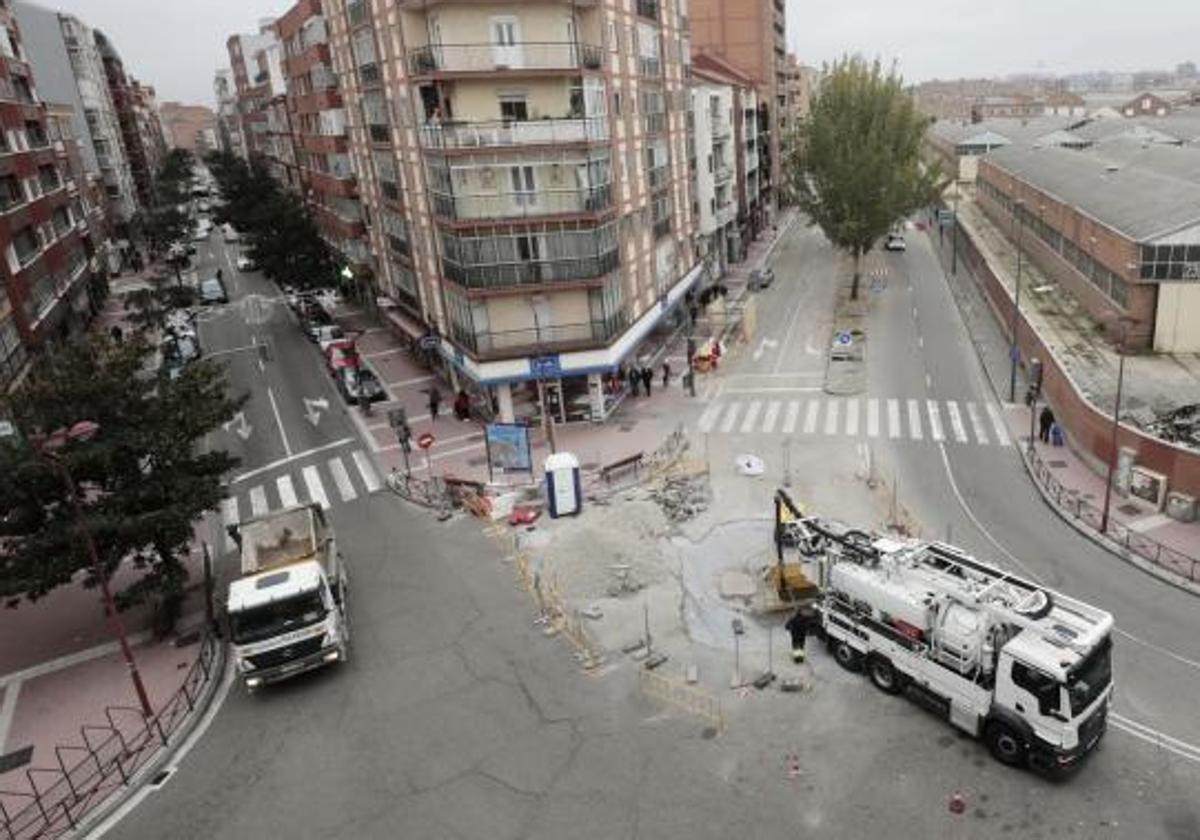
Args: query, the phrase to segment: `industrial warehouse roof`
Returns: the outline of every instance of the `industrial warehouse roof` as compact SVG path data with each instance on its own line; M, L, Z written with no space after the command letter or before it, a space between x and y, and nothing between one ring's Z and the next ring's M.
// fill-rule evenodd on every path
M1200 150L1194 147L1114 142L1106 147L1079 151L1056 147L1030 148L1013 144L991 152L986 161L1097 219L1135 241L1146 241L1200 223Z
M1067 128L1070 124L1079 120L1061 116L1044 116L1032 118L992 118L975 123L949 120L939 120L930 127L930 133L956 145L983 145L983 143L974 143L972 139L984 135L996 135L1011 143L1022 144L1032 144L1045 135Z

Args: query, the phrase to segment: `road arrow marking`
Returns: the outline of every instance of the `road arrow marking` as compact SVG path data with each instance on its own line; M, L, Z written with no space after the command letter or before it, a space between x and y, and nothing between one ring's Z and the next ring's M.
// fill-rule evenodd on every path
M756 361L760 360L768 348L769 349L775 348L778 344L778 341L773 339L762 338L759 346L753 354L753 359Z
M320 411L328 410L328 400L324 398L315 399L303 398L305 409L305 415L315 428L319 423L320 419Z
M225 422L222 426L227 433L232 429L243 441L247 440L252 433L252 428L247 422L244 411L239 411L232 420Z

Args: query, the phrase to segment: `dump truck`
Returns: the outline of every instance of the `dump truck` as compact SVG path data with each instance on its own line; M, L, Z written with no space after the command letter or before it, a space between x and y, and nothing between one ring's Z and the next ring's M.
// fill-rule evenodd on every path
M837 663L852 671L862 671L884 694L904 694L974 737L982 738L995 758L1003 763L1053 773L1071 768L1097 745L1105 731L1113 688L1111 656L1114 619L1108 612L1001 570L945 543L873 535L809 520L805 525L826 539L818 573L821 596L818 606L821 626Z
M347 614L347 577L344 563L338 551L333 527L319 504L296 506L254 517L230 529L240 549L241 575L230 583L226 608L235 663L246 689L252 691L264 685L329 664L347 661L349 653L349 626Z

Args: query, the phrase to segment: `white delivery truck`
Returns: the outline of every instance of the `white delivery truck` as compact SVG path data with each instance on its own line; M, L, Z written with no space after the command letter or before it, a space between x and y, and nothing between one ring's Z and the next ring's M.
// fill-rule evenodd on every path
M998 761L1054 772L1072 766L1093 748L1105 732L1112 689L1111 652L1112 615L1102 610L1042 587L982 562L947 544L850 533L816 523L814 528L829 540L817 563L823 596L818 607L821 625L837 662L849 670L864 670L873 684L887 694L905 694L973 736L982 738Z
M349 651L349 626L347 616L347 577L332 528L319 504L291 507L250 519L231 529L241 551L241 576L230 583L226 607L235 662L248 690L328 664L346 661Z

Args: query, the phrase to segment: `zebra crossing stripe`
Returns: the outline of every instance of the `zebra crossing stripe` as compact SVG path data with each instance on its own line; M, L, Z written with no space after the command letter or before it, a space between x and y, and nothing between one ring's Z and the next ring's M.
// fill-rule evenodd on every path
M898 439L901 434L901 419L899 400L895 399L889 399L887 404L888 410L888 416L889 438L894 439Z
M981 445L989 445L989 439L982 418L974 402L967 402L967 409L972 426L977 442Z
M782 430L784 434L793 434L798 420L800 409L800 401L789 401L787 412Z
M773 433L782 405L780 401L773 401L768 404L764 419L763 430L764 433Z
M319 504L324 509L329 509L330 505L318 472L315 466L307 466L302 469L302 475L311 501Z
M698 421L698 427L700 432L706 434L712 431L714 425L721 411L724 406L718 403L712 403L705 408Z
M232 496L221 500L221 512L224 536L223 541L223 548L226 553L236 550L236 544L227 530L229 526L233 526L239 523L238 501L236 497Z
M931 430L931 438L936 442L944 441L945 438L940 416L940 409L936 401L932 400L927 400L927 407Z
M847 434L853 436L857 436L859 427L859 401L856 399L849 399L846 404L847 408Z
M969 440L967 436L964 423L958 406L956 402L948 400L946 403L947 410L955 439L960 443L965 443Z
M879 403L877 399L869 399L867 403L867 435L872 438L878 437L880 429L879 428Z
M754 425L762 406L761 400L753 400L750 404L741 427L741 433L751 433L754 429Z
M803 432L806 434L811 434L815 433L817 427L820 404L820 400L812 400L808 405Z
M741 402L736 402L729 405L728 409L721 427L721 432L726 434L732 432L738 418L741 408Z
M909 433L910 438L914 440L923 440L921 417L918 401L915 399L908 399Z
M985 405L992 422L993 428L995 432L997 441L1002 446L1008 446L1010 443L1010 439L1002 417L999 410L994 404L989 402Z
M379 490L382 486L379 478L374 468L363 450L355 450L352 455L355 464L366 488L369 493L373 493Z
M342 501L347 502L352 500L357 497L357 493L354 488L344 464L340 458L333 458L328 460L328 466L332 475Z
M279 476L276 480L276 484L283 507L288 508L298 505L298 500L291 476L287 474Z
M251 488L249 495L251 507L252 516L258 517L267 513L269 509L265 491L261 484Z
M833 435L837 434L838 427L839 401L836 399L830 399L828 406L824 431L826 435Z

